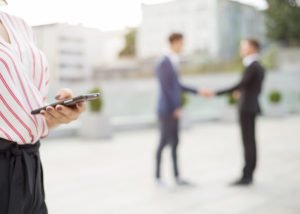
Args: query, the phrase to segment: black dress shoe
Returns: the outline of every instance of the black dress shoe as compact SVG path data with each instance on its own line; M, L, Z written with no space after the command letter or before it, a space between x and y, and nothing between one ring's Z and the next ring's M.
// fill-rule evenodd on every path
M243 178L241 179L240 179L230 184L230 186L248 186L252 184L253 183L253 179L251 178Z

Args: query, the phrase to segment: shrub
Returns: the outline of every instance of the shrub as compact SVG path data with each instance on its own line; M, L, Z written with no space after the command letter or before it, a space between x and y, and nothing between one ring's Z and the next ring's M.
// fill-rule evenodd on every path
M182 93L181 98L181 106L184 107L189 103L189 98L187 94L186 93Z
M103 106L102 93L100 97L101 98L94 100L88 102L89 106L89 110L92 112L98 113L102 111ZM91 90L90 89L89 93L99 93L101 92L100 88L95 88Z
M233 95L232 93L228 95L227 101L229 105L233 105L237 104L237 100Z
M280 91L276 90L274 90L270 92L269 97L269 101L274 104L280 103L282 99L282 95Z

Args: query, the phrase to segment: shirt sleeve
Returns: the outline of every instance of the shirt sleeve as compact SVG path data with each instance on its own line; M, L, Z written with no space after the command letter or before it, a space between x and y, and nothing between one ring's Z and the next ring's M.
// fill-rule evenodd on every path
M221 90L217 91L216 94L217 95L219 96L220 95L231 93L235 92L234 91L242 89L246 87L251 84L255 79L257 75L257 73L255 69L250 69L252 70L247 70L243 75L243 76L239 82L231 87Z
M197 94L198 92L198 90L192 87L181 84L180 84L182 91L185 92L193 94Z

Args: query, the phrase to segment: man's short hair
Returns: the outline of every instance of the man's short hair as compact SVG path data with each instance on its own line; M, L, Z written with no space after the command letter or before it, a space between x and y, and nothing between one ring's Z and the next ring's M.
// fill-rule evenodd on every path
M172 33L169 37L168 39L170 43L171 44L176 41L182 40L184 38L183 34L179 33Z
M261 49L261 44L260 43L257 39L249 38L244 41L246 41L253 47L258 51L262 50Z

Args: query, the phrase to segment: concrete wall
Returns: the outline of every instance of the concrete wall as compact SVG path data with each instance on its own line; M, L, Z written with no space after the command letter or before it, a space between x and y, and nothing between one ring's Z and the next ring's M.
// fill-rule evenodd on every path
M156 105L158 92L158 86L155 78L147 78L149 79L106 80L99 83L103 89L105 102L105 112L115 118L127 118L131 119L138 118L155 118ZM294 105L297 105L300 112L300 71L299 68L297 73L267 71L262 98L263 105L265 110L268 111L269 103L267 99L270 91L275 89L281 91L283 94L283 102L287 107L287 109L292 109ZM237 82L240 78L241 73L226 73L222 74L212 74L193 76L186 76L182 78L182 82L197 87L217 89L227 87ZM222 97L210 100L206 100L195 96L191 96L191 101L187 109L191 115L198 119L210 117L216 117L222 113L222 108L226 106L226 97Z

